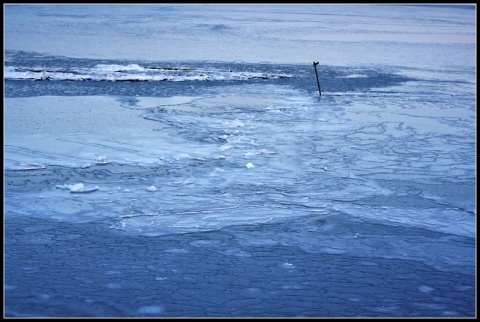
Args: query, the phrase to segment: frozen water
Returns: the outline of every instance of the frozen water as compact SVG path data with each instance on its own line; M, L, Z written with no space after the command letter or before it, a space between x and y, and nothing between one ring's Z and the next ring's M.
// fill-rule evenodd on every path
M155 5L146 6L116 5L99 5L81 6L63 5L51 6L23 5L19 6L6 6L5 25L5 45L7 49L39 52L78 58L174 61L227 61L291 63L302 63L320 60L322 64L343 66L347 65L380 64L436 68L443 66L475 66L475 56L474 45L476 37L474 6L411 6L385 5L375 6L353 5L248 5L199 5L195 6Z
M5 5L4 117L5 316L27 317L472 317L476 315L476 145L475 6L269 5ZM320 98L312 62L317 61L322 90Z

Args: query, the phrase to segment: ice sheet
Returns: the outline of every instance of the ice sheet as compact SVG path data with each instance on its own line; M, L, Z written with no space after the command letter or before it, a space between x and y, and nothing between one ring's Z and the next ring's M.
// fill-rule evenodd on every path
M7 5L5 19L5 49L31 51L81 58L137 59L163 61L230 61L290 63L301 63L319 60L326 65L392 64L414 66L475 66L475 16L472 12L473 6L458 6L432 7L428 6L370 5L218 5L166 5L59 5L53 6Z
M4 309L6 317L110 317L223 318L230 317L412 318L476 317L476 5L279 5L181 4L137 5L5 4L4 9L4 234L5 254ZM320 98L312 64L319 60Z

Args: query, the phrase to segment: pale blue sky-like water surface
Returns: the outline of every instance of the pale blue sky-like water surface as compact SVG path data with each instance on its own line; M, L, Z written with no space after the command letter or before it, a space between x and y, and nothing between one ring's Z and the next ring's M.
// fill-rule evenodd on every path
M9 5L5 5L4 50L4 310L7 317L476 317L476 7L467 5L113 5ZM320 96L313 63L319 60Z

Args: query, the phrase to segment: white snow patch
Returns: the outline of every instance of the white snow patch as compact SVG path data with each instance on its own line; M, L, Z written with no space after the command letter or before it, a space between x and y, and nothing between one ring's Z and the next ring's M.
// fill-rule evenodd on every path
M70 190L70 192L75 193L79 193L92 192L98 190L99 188L98 186L88 187L87 187L82 183L78 183L72 185L68 184L60 185L56 185L56 188L66 190Z
M154 305L156 306L151 305L153 306L144 306L139 308L138 311L139 313L146 314L160 314L164 312L164 308L162 306Z
M422 285L417 289L421 292L425 293L429 293L433 291L435 289L431 287L426 285Z

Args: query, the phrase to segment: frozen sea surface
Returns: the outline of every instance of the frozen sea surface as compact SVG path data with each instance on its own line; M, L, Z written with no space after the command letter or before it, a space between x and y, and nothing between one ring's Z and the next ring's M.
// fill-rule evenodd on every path
M5 7L4 116L4 309L6 317L476 317L476 133L475 10L461 6L74 6L12 6ZM323 93L319 95L312 61L322 59L318 69ZM369 54L379 49L384 53L379 60Z

